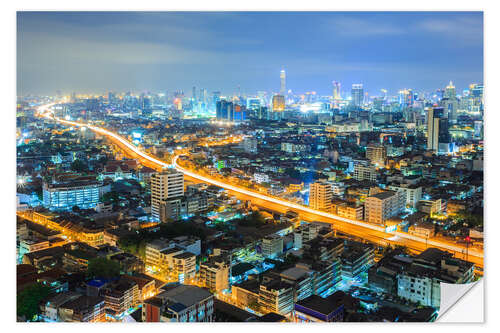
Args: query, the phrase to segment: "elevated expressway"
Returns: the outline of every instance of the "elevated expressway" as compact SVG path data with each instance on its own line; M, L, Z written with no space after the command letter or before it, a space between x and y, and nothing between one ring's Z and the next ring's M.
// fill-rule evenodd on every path
M476 248L467 248L461 245L434 238L426 239L398 231L386 232L384 227L342 217L329 213L312 209L308 207L278 198L257 192L215 179L200 175L179 165L178 160L179 156L175 156L171 165L141 150L119 135L106 129L88 124L71 121L55 117L50 110L50 104L39 108L39 115L43 117L69 126L84 127L93 131L105 137L120 148L130 156L138 159L140 163L156 170L167 168L173 168L185 174L186 178L198 182L202 182L215 185L225 189L243 200L250 200L254 205L275 211L282 212L293 210L300 214L304 220L313 221L319 221L333 224L333 229L382 245L394 244L405 246L416 252L420 252L429 247L436 247L453 253L456 257L473 262L479 267L483 268L483 251Z

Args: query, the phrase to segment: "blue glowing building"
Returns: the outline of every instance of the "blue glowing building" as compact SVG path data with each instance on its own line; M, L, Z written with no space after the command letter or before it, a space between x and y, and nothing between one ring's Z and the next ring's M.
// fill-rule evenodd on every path
M88 181L85 181L76 181L61 183L45 183L43 187L43 206L51 210L71 210L75 205L82 209L96 208L100 198L104 192L105 187L103 182L92 180Z

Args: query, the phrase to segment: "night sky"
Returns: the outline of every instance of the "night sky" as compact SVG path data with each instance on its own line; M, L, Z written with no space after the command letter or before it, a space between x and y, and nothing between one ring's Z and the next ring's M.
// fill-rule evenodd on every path
M17 12L17 94L53 94L58 90L63 92L102 93L109 91L156 92L183 90L190 96L192 87L205 88L210 92L219 90L226 94L234 94L239 84L243 93L253 94L260 90L279 92L279 72L283 67L287 73L287 88L297 93L311 91L331 95L332 80L341 81L343 93L350 93L351 83L363 83L370 95L377 95L382 87L395 95L400 88L412 88L418 91L431 91L445 87L450 80L454 81L458 94L471 83L483 83L483 16L481 12L370 12L255 12L251 13L221 12L155 12Z

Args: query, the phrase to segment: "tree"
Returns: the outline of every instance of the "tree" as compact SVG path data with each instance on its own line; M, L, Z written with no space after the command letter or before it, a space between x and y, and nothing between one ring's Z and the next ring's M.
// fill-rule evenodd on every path
M90 278L100 278L111 279L120 276L120 265L118 262L104 258L94 258L89 261L87 269L87 276Z
M36 315L40 314L40 302L48 296L50 292L50 288L40 283L36 283L28 287L22 291L17 294L17 316L23 317L27 320L33 320Z
M71 169L77 172L83 172L88 170L88 165L84 162L78 159L75 159L71 164Z
M119 201L119 193L115 191L111 191L103 194L100 201L103 202L111 202L115 204L117 204Z

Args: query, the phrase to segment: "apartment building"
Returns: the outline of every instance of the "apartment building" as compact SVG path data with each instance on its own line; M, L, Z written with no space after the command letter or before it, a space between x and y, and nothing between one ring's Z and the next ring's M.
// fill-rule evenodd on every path
M309 203L309 207L313 209L325 211L330 212L332 207L331 204L333 196L332 188L332 184L329 182L322 181L318 181L311 184L310 183Z
M169 199L180 197L184 194L184 174L173 169L167 169L159 173L156 173L151 176L151 209L152 217L158 221L165 222L168 216L162 216L160 207L162 203Z
M405 206L405 200L404 196L401 192L389 191L385 191L376 194L367 198L365 202L365 219L367 222L381 225L385 223L388 219L397 215L401 213Z

